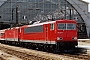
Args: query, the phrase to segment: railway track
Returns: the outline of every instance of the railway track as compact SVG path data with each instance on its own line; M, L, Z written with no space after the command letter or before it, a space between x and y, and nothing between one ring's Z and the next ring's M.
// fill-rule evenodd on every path
M0 58L0 59L1 60L6 60L1 57Z
M36 56L24 53L24 52L17 51L9 48L7 48L4 46L0 46L0 50L1 49L5 52L11 55L17 56L17 57L22 59L25 60L47 60L45 59L39 58Z
M20 58L24 60L63 60L61 59L68 60L88 60L88 54L66 54L64 53L56 54L45 52L38 51L40 52L36 51L31 51L30 49L26 49L18 47L14 47L6 45L0 44L0 50L1 50L11 55L18 56L16 57Z
M84 60L88 60L88 54L81 54L77 55L73 54L75 55L69 54L62 54L63 56L67 56L74 59ZM60 53L60 55L61 55L61 54Z

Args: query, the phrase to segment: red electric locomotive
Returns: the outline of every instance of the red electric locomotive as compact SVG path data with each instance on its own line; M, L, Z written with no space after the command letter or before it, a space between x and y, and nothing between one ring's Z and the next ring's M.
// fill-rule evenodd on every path
M5 31L5 40L15 42L26 43L30 46L32 47L46 49L59 50L65 48L65 49L68 48L76 48L74 47L78 45L77 36L76 22L73 20L57 20L55 21L50 21L36 24L28 25L23 26L9 29Z
M20 39L20 41L23 42L30 42L35 43L36 46L42 44L44 45L40 45L43 46L47 49L48 48L49 49L50 48L54 49L53 48L57 49L66 48L73 48L78 45L77 36L76 22L73 20L55 20L57 21L52 21L36 24L32 25L28 25L24 27L21 27L20 31L21 30L20 36L21 34Z

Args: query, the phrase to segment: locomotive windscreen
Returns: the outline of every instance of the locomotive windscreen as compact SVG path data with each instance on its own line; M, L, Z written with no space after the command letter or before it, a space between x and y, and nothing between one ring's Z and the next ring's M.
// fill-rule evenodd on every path
M59 30L66 29L66 24L64 23L58 23L57 26Z
M76 24L70 23L58 23L57 26L58 30L75 30L76 28Z
M76 28L76 24L69 23L68 25L67 23L67 29L70 30L75 30Z
M30 33L39 32L43 32L43 26L41 25L39 26L37 26L24 28L24 33Z

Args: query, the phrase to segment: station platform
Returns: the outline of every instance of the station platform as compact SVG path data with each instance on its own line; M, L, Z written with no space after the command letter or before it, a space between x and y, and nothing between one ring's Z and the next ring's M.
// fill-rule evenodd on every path
M80 48L84 48L90 50L90 46L77 46Z
M76 47L84 48L90 50L90 43L88 42L78 42L78 46Z
M78 39L79 41L86 40L90 40L90 39Z

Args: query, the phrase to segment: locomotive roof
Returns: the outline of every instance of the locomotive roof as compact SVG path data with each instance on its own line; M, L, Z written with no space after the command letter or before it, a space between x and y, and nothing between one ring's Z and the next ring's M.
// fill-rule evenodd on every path
M55 21L49 21L47 22L39 23L31 25L29 25L26 27L37 26L47 24L57 22Z
M41 23L34 24L30 25L25 25L20 27L22 28L29 27L42 25L46 24L53 23L57 21L63 21L67 22L65 21L71 22L75 22L75 20L56 20L54 21L49 21Z

